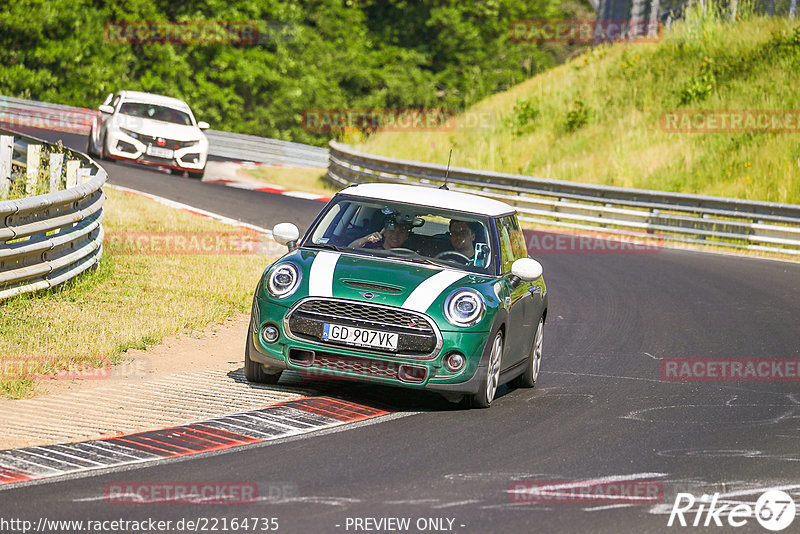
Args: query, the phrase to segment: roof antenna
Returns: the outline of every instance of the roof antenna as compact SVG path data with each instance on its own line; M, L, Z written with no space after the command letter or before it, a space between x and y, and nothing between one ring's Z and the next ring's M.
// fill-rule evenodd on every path
M452 147L450 150L445 178L445 182L439 188L439 189L448 190L447 181L448 180L450 164L452 156Z

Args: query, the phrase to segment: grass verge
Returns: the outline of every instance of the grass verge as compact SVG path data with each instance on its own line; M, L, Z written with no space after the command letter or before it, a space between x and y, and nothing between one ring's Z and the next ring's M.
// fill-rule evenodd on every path
M339 189L324 179L327 169L314 167L310 168L276 167L260 167L255 169L250 169L246 171L249 176L263 182L265 186L271 186L281 187L290 190L312 193L328 196L333 196Z
M257 279L272 258L260 254L214 253L192 247L192 235L230 242L241 238L246 231L158 204L146 198L107 188L104 226L107 245L119 236L132 236L144 239L133 247L107 246L99 266L57 289L33 295L21 295L0 304L0 394L16 398L36 394L36 376L58 374L68 370L101 368L122 361L126 349L142 349L178 332L189 332L220 321L236 312L248 312ZM166 250L148 236L162 236L161 246L167 236L187 238L187 246ZM152 253L162 251L183 253Z
M662 117L669 111L710 110L789 110L797 117L800 104L800 24L787 18L760 18L748 15L734 23L728 21L723 8L707 2L703 12L698 4L657 43L600 45L564 64L474 105L473 110L488 110L490 119L468 128L463 115L452 129L427 132L381 132L366 139L358 148L369 153L446 164L449 148L453 148L453 165L472 168L600 184L800 204L800 141L796 133L722 133L672 133L662 128Z

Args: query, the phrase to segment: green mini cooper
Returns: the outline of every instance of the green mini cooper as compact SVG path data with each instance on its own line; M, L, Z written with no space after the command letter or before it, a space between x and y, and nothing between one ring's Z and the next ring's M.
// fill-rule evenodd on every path
M264 271L255 293L245 355L245 375L250 382L277 383L282 371L289 368L309 377L349 379L438 392L454 402L466 395L471 406L489 407L499 385L511 380L518 387L534 387L538 376L542 354L543 325L547 314L547 293L540 264L527 256L526 242L513 207L493 199L442 189L392 184L363 184L342 189L324 208L301 240L296 226L287 222L275 226L272 236L290 251Z

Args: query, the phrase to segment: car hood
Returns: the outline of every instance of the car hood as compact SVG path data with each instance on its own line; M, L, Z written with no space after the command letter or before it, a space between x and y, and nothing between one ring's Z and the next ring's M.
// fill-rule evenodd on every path
M191 141L204 138L205 134L196 126L189 126L129 116L120 116L120 120L115 120L114 124L119 127L144 135L155 137L160 137L180 141Z
M440 303L457 287L469 286L477 289L490 298L496 298L491 285L497 280L465 271L400 260L379 258L328 251L312 251L301 249L284 257L282 261L292 261L302 267L303 275L300 291L295 294L298 298L305 296L333 297L401 307L424 313L435 303Z

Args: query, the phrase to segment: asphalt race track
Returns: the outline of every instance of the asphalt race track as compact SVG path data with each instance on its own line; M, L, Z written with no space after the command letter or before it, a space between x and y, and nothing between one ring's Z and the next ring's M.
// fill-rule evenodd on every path
M465 410L432 395L340 383L319 386L321 392L355 402L378 403L394 414L323 432L207 454L0 490L0 517L30 519L157 519L172 520L189 519L278 518L278 532L511 532L766 532L752 516L741 529L730 527L722 513L723 527L666 526L677 493L720 494L720 500L753 504L768 488L782 488L800 506L800 381L679 381L662 379L661 366L664 358L800 358L800 264L669 249L644 252L589 253L582 251L540 254L550 295L542 374L535 390L502 389L490 410ZM289 220L304 229L322 206L320 202L208 184L131 165L108 163L109 182L158 195L264 227ZM157 481L238 481L258 484L260 497L254 505L116 504L104 500L105 485ZM567 502L553 497L535 501L513 491L515 481L558 481L565 484L598 479L610 484L637 481L659 489L658 502L643 504L614 501ZM84 150L85 137L37 131L32 134ZM409 518L409 528L379 530L365 519ZM800 517L785 532L798 532ZM695 521L696 505L686 520Z

